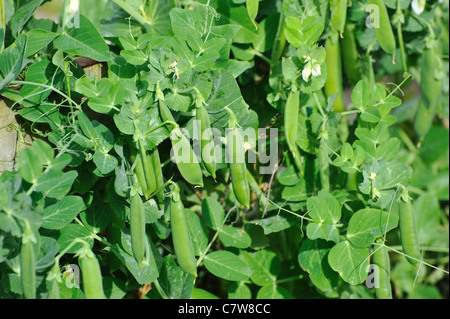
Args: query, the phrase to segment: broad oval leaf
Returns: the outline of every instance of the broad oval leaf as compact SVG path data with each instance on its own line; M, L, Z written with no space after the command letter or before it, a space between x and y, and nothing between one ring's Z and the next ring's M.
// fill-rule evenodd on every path
M360 284L367 278L369 262L369 252L367 248L359 248L353 245L348 241L343 241L332 248L329 253L328 258L328 262L333 270L337 271L339 273L343 280L352 285Z
M108 46L89 19L80 14L78 27L68 28L57 38L53 42L55 47L67 53L84 57L87 57L100 62L104 62L110 60L111 56L110 55Z
M252 273L250 267L240 258L234 254L228 251L215 251L205 256L204 260L204 264L208 271L209 271L214 275L218 277L226 280L235 281L244 281L248 279Z
M360 210L353 215L349 222L347 233L347 238L351 243L357 247L365 248L372 244L376 238L381 236L398 226L398 215L393 212L389 213L388 212L376 209L369 208Z
M276 254L270 251L266 250L261 250L251 253L243 251L242 254L244 260L250 267L252 271L251 278L252 282L260 286L265 286L275 284L278 276L281 270L281 263Z
M55 204L47 207L42 211L43 218L43 222L42 227L49 229L60 229L64 227L70 223L85 207L85 205L82 198L78 196L66 196L59 201Z
M202 216L205 223L208 227L214 230L218 230L222 227L224 220L225 212L222 206L216 199L210 197L203 200L202 205Z
M309 276L314 285L319 289L323 291L327 291L337 286L338 280L338 274L332 270L328 262L328 253L335 244L321 239L314 240L306 239L302 244L298 256L298 260L300 267L309 273Z
M225 246L229 246L238 248L243 249L248 248L251 244L251 238L248 234L244 229L225 225L219 230L219 237L221 241Z

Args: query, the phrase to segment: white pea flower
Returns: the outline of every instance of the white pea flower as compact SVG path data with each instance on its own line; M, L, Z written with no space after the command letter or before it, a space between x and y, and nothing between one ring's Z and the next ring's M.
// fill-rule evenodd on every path
M302 72L302 76L304 81L307 82L309 81L309 77L311 76L312 70L310 66L309 65L309 64L305 66Z
M426 0L413 0L412 3L412 8L415 13L415 14L419 15L424 11L426 3Z
M321 67L319 63L314 63L312 70L312 73L313 77L316 77L321 75Z

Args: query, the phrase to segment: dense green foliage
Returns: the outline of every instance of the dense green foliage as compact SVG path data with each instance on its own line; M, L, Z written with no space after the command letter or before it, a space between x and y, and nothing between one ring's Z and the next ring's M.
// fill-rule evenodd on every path
M271 0L65 0L57 22L34 15L51 2L44 0L2 0L0 10L0 98L16 115L20 127L9 126L33 137L33 145L18 154L16 169L0 175L0 298L249 298L448 298L449 213L448 58L448 1L424 0L347 1ZM275 164L264 171L263 154L275 149ZM222 135L193 139L212 128ZM85 63L103 67L94 76ZM269 129L277 128L277 138L269 138Z

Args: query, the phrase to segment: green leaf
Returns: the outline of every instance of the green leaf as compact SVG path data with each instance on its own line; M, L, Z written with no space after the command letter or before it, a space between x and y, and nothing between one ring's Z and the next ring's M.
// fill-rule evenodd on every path
M194 288L190 297L190 299L200 299L204 300L211 299L220 299L220 298L209 292L203 289L199 288Z
M231 252L222 250L213 252L205 256L204 260L204 264L207 270L217 277L227 280L232 281L243 281L248 279L252 273L251 269L243 260Z
M158 280L160 284L162 289L165 293L170 299L186 299L190 298L194 287L194 277L182 271L177 265L172 255L169 254L164 258L164 262L162 266Z
M58 201L57 203L47 207L43 211L43 222L42 227L49 229L60 229L64 227L70 223L81 211L85 209L85 205L82 198L78 196L67 196Z
M13 35L17 35L22 29L23 27L33 15L35 11L44 1L45 0L32 0L20 7L13 15L10 20L11 32L12 30Z
M258 14L259 8L259 0L246 0L246 4L247 10L249 17L254 25L255 25L255 28L257 28L257 25L255 20Z
M239 27L235 35L234 40L235 43L251 43L257 39L258 35L256 31L255 27L248 14L247 10L245 6L234 5L231 1L219 1L220 5L217 6L217 11L220 15L219 23L223 25L231 25Z
M87 57L99 62L104 62L111 59L108 46L89 19L82 15L80 15L79 26L64 30L59 37L54 40L54 47L67 53L83 57Z
M219 237L221 242L227 247L234 247L242 249L248 248L251 243L251 238L246 231L241 228L234 227L225 225L219 230Z
M57 243L59 246L61 251L65 250L67 247L73 243L75 239L78 239L86 241L92 249L94 242L94 240L90 231L83 226L75 223L71 223L59 230L60 234L57 239ZM82 247L83 243L75 243L65 252L70 254L74 254Z
M260 226L263 228L265 236L272 233L283 231L281 230L287 229L291 227L297 223L297 219L290 215L285 216L279 215L275 215L277 216L267 217L263 219L259 219L250 221L248 223Z
M44 196L59 199L63 198L70 190L74 182L78 175L77 171L69 171L65 173L58 169L50 169L43 175L38 179L35 185L35 191L42 192Z
M174 0L147 0L146 12L147 18L151 23L145 26L148 33L155 35L169 35L172 33L171 22L169 15L170 12L175 6Z
M307 205L310 217L313 219L313 223L309 223L307 227L307 235L309 239L316 239L320 238L335 242L339 242L339 231L336 225L340 220L341 216L341 208L340 204L334 196L328 192L324 191L320 191L317 196L308 198Z
M44 141L39 139L33 142L33 150L39 158L42 165L50 166L54 160L54 152L51 146Z
M368 83L364 80L360 80L356 85L353 91L352 90L351 100L354 106L355 107L359 109L366 109L369 104L371 100L371 92Z
M205 51L200 55L195 58L193 65L194 70L197 72L203 72L212 68L217 60L221 57L218 51L210 49L209 49Z
M441 232L436 230L440 228L440 217L442 212L440 206L440 202L438 198L434 194L430 193L426 193L421 195L413 201L413 206L414 212L418 212L415 215L416 220L417 234L421 245L428 245L434 242L441 236ZM448 197L448 191L447 194Z
M208 12L206 7L201 6L197 6L192 10L184 10L180 8L175 8L170 11L170 17L172 28L174 33L182 38L186 38L187 34L192 34L192 35L201 37L207 29L207 24L209 20L207 17Z
M338 280L338 274L332 270L328 262L328 253L335 244L321 239L314 240L306 239L302 244L298 256L298 260L300 267L309 273L309 276L314 285L319 289L323 291L327 291L337 286Z
M104 230L109 224L111 220L111 212L109 208L105 203L103 198L99 192L94 192L94 198L90 206L83 212L80 215L81 220L88 229L95 234L97 234Z
M202 203L202 216L205 223L208 227L214 230L218 230L222 228L224 221L225 212L222 205L214 198L209 197L204 199Z
M26 33L28 40L27 46L25 54L25 57L29 57L34 55L40 51L48 46L59 34L52 32L40 29L32 29Z
M251 253L244 251L242 252L242 256L247 265L251 268L252 273L250 277L253 283L259 286L263 286L272 285L276 282L278 276L281 270L281 263L276 254L273 252L266 250L261 250Z
M328 262L333 270L338 272L344 281L352 285L357 285L362 283L367 278L369 262L369 252L367 248L359 248L353 245L348 241L343 241L332 248L329 253L328 258Z
M27 43L27 39L26 35L21 35L16 39L15 43L10 46L3 51L0 55L0 70L4 77L0 77L0 91L7 85L12 81L15 80L25 66L24 61L24 55L26 51Z
M100 82L99 88L102 90L97 91L97 97L91 98L88 103L88 106L93 110L99 113L106 114L110 114L115 111L120 111L116 106L124 100L125 94L123 83L119 81L114 81L107 78L103 78Z
M265 286L260 288L257 294L257 299L264 299L268 300L279 299L291 299L292 297L291 293L285 288L274 284L275 285Z
M369 246L373 243L375 239L385 234L398 226L398 214L394 214L393 212L390 213L376 209L368 208L360 210L353 215L350 220L349 223L346 237L354 246L364 248Z
M40 84L51 86L53 85L57 86L62 81L63 77L63 73L58 71L60 70L57 67L49 61L38 61L30 66L27 71L25 81ZM26 106L33 106L42 104L52 92L52 90L48 88L44 88L39 86L33 85L23 85L19 92L25 98L20 103Z
M204 224L201 219L196 213L189 209L185 209L186 214L188 222L190 228L191 238L194 250L195 256L199 256L207 249L208 243L208 230Z
M93 162L95 163L101 174L106 175L110 173L115 170L115 169L118 165L118 161L117 158L109 154L106 154L99 151L98 151L94 154L93 158Z
M154 246L152 242L147 240L149 247L150 248L146 251L150 253L150 256L146 255L144 260L141 264L140 269L138 263L132 254L129 253L125 250L119 245L115 244L111 246L111 250L114 254L126 267L131 273L138 283L142 285L147 284L156 280L159 276L159 265L161 264L162 258L158 250ZM129 233L121 235L126 237L126 241L131 244L131 239ZM122 240L122 245L124 245L124 240ZM131 245L129 248L131 252Z
M298 47L302 44L307 44L305 45L311 46L317 42L322 34L324 30L324 26L321 18L314 16L307 16L306 18L300 19L294 16L288 16L286 19L286 27L285 34L286 38L294 47Z
M231 299L250 299L252 298L252 294L250 288L245 284L246 283L242 281L240 282L233 282L228 288L228 298Z
M426 135L419 151L419 156L423 159L425 163L431 164L437 160L443 155L447 153L449 148L449 136L448 131L445 127L441 126L436 126L431 128L427 135Z
M175 93L170 93L165 96L165 101L170 109L174 110L175 111L187 112L191 103L191 100L189 96L184 95L174 92Z
M382 165L374 181L374 186L379 190L385 190L394 188L401 184L405 185L409 182L412 176L412 168L406 164L400 163L390 163Z
M18 170L23 179L28 182L32 184L36 183L42 174L42 168L39 156L30 148L26 148L20 152L18 159Z
M137 278L136 275L139 271L139 266L136 260L133 256L132 250L130 230L128 229L122 229L121 234L121 245L116 245L120 248L120 252L123 256L118 258L126 261L125 265L140 283L145 283L138 280L149 280L148 277L157 277L163 261L163 259L160 253L148 236L146 237L147 243L147 248L144 261L142 262L142 266L141 270L146 266L146 270L144 274L139 274ZM116 254L116 252L112 251Z
M120 53L121 56L124 57L128 64L129 63L135 65L141 65L147 62L148 61L148 57L144 54L144 52L136 50L122 50Z
M278 178L278 182L283 185L286 186L292 186L297 184L301 179L301 178L294 168L294 166L288 166L279 174Z

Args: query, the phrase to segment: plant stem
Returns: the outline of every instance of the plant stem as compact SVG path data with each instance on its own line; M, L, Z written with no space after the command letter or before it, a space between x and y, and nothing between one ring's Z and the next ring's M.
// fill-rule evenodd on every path
M67 95L61 91L52 86L47 85L33 82L23 81L11 81L10 84L15 85L31 85L44 88L49 89L60 95L65 98L70 102L74 104L80 111L82 107Z

